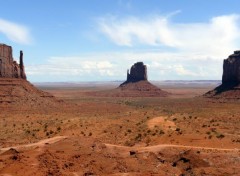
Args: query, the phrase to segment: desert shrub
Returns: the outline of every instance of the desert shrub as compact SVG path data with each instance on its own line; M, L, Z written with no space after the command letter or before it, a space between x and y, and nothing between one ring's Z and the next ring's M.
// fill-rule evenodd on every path
M142 134L139 133L135 138L135 140L140 141L142 137Z
M131 133L132 132L131 129L128 129L127 132Z
M25 133L30 134L30 130L26 130Z
M162 130L159 131L160 136L161 134L165 134L166 133Z
M216 137L220 139L224 138L225 136L222 134L217 134Z
M175 132L176 131L180 131L180 128L176 128Z

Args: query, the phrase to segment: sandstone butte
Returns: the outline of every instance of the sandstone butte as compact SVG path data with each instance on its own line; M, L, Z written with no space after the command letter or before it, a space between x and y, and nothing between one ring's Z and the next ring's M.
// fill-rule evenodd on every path
M0 44L0 106L1 110L6 109L13 107L19 107L19 110L27 108L35 108L40 109L44 107L48 107L53 106L57 107L60 101L56 100L53 96L48 93L42 91L33 86L27 79L24 67L23 58L23 53L24 52L20 51L19 64L13 59L12 52L12 47L5 44Z
M123 93L126 96L137 96L142 97L140 96L146 97L151 96L149 97L156 96L164 97L168 95L169 95L169 93L165 91L162 90L156 86L152 84L148 81L147 68L147 66L142 62L137 62L131 67L130 72L130 74L128 69L127 72L127 80L119 86L119 88Z
M20 51L19 64L15 61L14 60L12 54L12 47L4 44L0 44L0 77L3 78L19 78L26 79L26 77L23 60L23 53L24 52Z
M240 97L240 50L237 50L226 59L224 59L223 63L223 67L222 84L214 89L206 93L204 96L208 97L217 98L235 99L239 99Z

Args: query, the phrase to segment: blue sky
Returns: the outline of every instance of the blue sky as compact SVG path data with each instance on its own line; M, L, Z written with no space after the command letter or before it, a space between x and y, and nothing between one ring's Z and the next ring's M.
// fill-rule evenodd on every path
M14 58L18 60L20 50L24 50L24 59L28 80L35 82L84 81L101 81L122 80L126 79L126 70L137 61L143 61L148 67L148 76L150 80L166 80L221 79L223 59L227 58L234 50L240 49L240 21L239 2L235 0L168 0L70 0L44 0L40 1L18 0L1 1L0 12L0 43L4 43L12 46L14 51Z

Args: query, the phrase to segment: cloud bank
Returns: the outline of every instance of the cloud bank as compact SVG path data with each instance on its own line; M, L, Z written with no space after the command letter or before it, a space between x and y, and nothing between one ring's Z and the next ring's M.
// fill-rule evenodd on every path
M171 20L173 15L163 16L158 16L143 18L132 17L120 18L109 16L99 19L97 23L98 27L102 34L104 40L108 39L115 45L119 46L120 52L115 52L111 51L85 54L81 54L75 57L63 57L59 56L55 57L50 57L46 65L28 65L27 72L31 77L48 75L60 80L65 76L67 80L77 81L116 80L124 80L126 76L126 70L134 63L138 61L143 61L148 67L149 80L168 80L191 79L221 79L222 73L222 65L223 59L227 58L232 52L240 47L240 15L236 14L229 15L217 16L212 18L205 22L197 23L176 23Z
M30 44L31 42L31 38L29 30L27 27L19 24L8 21L0 18L0 33L4 34L8 39L14 42L22 44Z
M54 81L60 80L67 81L65 80L78 81L92 81L115 80L125 80L127 71L135 62L142 61L148 66L148 74L150 80L189 79L220 79L222 63L219 59L201 57L192 59L188 57L190 55L180 55L172 53L166 53L154 51L150 52L117 52L95 53L88 54L71 57L50 57L48 61L45 65L26 65L26 71L30 78L37 80L36 78L43 77L50 79L50 77Z
M176 49L182 51L190 53L191 52L202 53L214 56L220 56L224 55L235 48L237 42L239 45L240 33L239 22L240 16L236 14L227 15L219 16L211 18L208 22L203 23L175 23L171 21L171 16L164 17L162 16L154 16L143 19L142 18L130 17L121 19L114 17L105 17L98 20L98 22L101 32L107 37L114 43L121 46L127 46L132 47L140 45L155 46L159 47L163 46Z

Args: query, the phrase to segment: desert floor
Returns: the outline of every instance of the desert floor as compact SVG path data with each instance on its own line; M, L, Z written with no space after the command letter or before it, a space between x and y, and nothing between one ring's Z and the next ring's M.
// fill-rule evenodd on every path
M40 89L52 94L65 102L57 106L45 106L39 102L38 106L23 108L25 103L14 106L5 106L1 108L0 117L0 176L21 176L26 175L45 176L59 176L64 175L68 176L97 175L164 175L208 175L225 176L240 175L240 100L211 99L200 96L213 88L216 84L197 84L193 83L183 84L166 83L162 84L154 83L164 90L173 93L168 97L149 97L151 98L95 96L88 93L98 91L111 92L119 83L86 83L84 84L45 84L37 85Z

